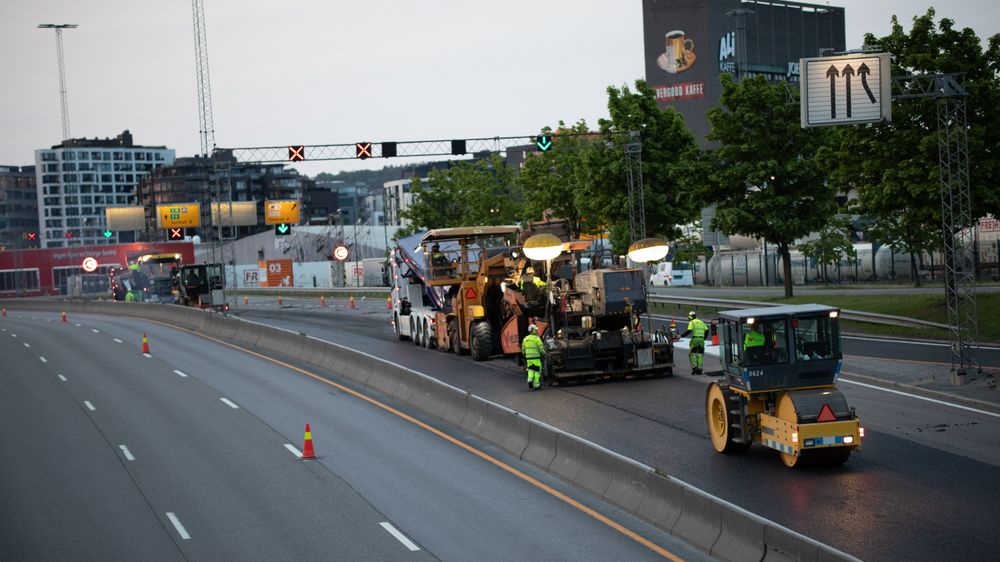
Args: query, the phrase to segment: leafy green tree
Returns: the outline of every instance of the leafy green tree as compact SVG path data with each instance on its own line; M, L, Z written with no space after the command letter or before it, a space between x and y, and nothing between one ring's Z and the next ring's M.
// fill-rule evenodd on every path
M837 128L835 148L819 152L819 158L834 183L843 191L857 190L859 210L873 221L871 233L874 241L892 246L895 251L911 252L911 265L916 268L913 254L938 248L941 243L941 223L937 131L937 99L912 99L893 102L893 122ZM972 29L956 30L952 20L942 17L935 26L935 10L929 9L923 16L915 17L909 34L893 16L891 34L880 38L867 34L864 43L891 54L893 76L942 72L962 74L961 83L968 92L967 105L969 164L973 219L1000 211L1000 190L995 188L1000 166L997 151L1000 141L1000 34L990 37L986 51Z
M522 213L520 191L514 180L513 169L498 155L494 154L487 158L470 162L460 162L447 168L433 169L425 181L415 177L411 188L414 198L412 205L401 214L411 221L415 229L424 228L428 229L463 226L512 224Z
M834 218L818 232L818 239L797 246L805 257L815 258L822 268L824 280L828 279L827 266L838 263L845 255L851 260L856 260L857 255L852 243L851 234L855 230L846 216L839 216Z
M710 109L708 115L713 130L706 138L717 143L719 147L700 153L693 151L686 153L685 183L703 202L718 206L712 226L727 234L741 234L763 239L777 246L782 259L785 297L793 296L790 256L790 249L795 240L823 228L838 209L835 200L836 189L829 184L814 158L828 131L824 129L803 129L800 124L799 106L786 103L786 90L783 84L771 85L762 77L748 78L737 84L728 73L721 76L723 89L722 106Z

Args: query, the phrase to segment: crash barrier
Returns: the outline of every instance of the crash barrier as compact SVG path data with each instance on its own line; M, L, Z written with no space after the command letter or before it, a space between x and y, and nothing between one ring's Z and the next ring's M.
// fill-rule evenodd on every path
M297 359L312 366L336 373L358 384L393 397L488 442L523 461L532 464L680 538L719 559L736 561L785 560L857 560L849 555L754 514L670 476L583 439L405 367L341 345L304 334L233 317L176 305L23 299L4 302L8 309L113 315L155 320L215 336L228 333L230 339Z
M780 303L761 301L751 301L670 295L659 295L651 294L647 300L653 304L673 304L694 307L711 308L717 310L726 310L752 308L784 306ZM844 320L875 324L923 328L949 329L947 324L913 318L842 309L839 317Z

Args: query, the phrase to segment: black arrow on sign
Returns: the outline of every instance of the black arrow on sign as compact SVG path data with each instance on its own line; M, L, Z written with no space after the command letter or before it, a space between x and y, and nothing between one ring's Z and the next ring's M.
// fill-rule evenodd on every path
M849 119L852 115L851 86L851 77L855 75L854 69L852 68L850 64L846 64L841 74L845 77L846 85L846 115Z
M831 119L835 119L836 117L835 85L836 79L840 74L835 66L831 65L825 75L830 79L830 97L831 115Z
M867 75L871 72L868 66L863 62L859 67L857 72L861 79L862 86L871 102L872 104L876 103L875 97L868 84L867 79Z

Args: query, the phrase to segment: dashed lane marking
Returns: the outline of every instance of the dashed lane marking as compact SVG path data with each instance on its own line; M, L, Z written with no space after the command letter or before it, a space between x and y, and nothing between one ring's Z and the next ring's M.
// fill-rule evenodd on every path
M90 401L84 401L85 406L91 411L96 411L96 409Z
M239 406L231 401L224 397L220 398L220 400L227 405L234 409L238 409L240 407Z
M121 450L125 458L130 461L134 461L136 459L135 458L130 452L126 445L118 445Z
M185 528L182 524L177 516L172 512L166 512L166 515L171 522L173 524L179 535L183 540L188 540L191 538Z
M185 378L189 376L183 372L179 370L174 370L173 372L179 376L183 378Z
M420 548L388 522L380 522L380 525L394 537L411 551L411 552L420 550Z

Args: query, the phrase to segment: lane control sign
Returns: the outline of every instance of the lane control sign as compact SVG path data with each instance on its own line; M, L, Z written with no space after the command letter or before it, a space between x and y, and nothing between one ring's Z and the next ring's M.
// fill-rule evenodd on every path
M800 98L802 127L810 127L891 121L891 64L887 53L877 54L863 54L828 57L804 58L800 60L801 77Z

